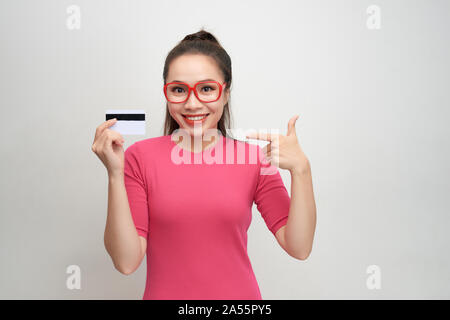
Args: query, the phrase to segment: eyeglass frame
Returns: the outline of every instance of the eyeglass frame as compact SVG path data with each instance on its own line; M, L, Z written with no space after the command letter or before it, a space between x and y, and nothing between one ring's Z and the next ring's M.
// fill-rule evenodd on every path
M199 101L206 103L214 102L220 99L223 89L223 84L227 83L225 82L224 81L221 85L218 81L211 80L208 80L204 81L200 81L198 82L192 87L188 84L185 82L172 82L165 84L163 88L164 94L168 102L173 103L182 103L186 102L189 98L191 94L191 91L194 91L194 94ZM217 99L212 101L204 101L198 97L196 89L197 85L203 83L210 83L212 82L217 83L219 86L219 94ZM188 93L186 99L183 101L177 102L173 102L168 99L167 92L167 86L171 84L183 84L187 86L188 88Z

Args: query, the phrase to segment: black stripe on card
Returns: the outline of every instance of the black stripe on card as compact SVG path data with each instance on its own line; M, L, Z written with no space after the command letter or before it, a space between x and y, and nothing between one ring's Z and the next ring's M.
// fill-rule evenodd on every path
M119 121L145 121L145 114L106 114L106 121L111 119L115 118Z

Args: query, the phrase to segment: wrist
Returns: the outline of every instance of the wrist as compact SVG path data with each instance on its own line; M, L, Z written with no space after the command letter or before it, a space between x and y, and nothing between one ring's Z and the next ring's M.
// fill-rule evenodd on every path
M306 176L311 175L311 167L309 161L304 164L300 164L291 168L290 173L291 171L291 175L302 176Z
M124 174L123 170L119 170L117 171L108 171L108 177L111 182L118 181L122 181L124 178Z

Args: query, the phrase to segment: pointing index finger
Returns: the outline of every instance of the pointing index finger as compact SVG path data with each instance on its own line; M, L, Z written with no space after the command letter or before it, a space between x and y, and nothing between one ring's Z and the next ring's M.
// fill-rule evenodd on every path
M272 141L273 137L271 134L262 132L260 132L252 133L254 132L246 134L246 137L251 139L255 139L268 141Z

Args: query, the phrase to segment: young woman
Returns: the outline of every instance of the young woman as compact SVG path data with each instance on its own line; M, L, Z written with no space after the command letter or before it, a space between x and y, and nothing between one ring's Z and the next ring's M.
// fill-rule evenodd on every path
M268 228L274 235L281 247L293 258L305 260L311 252L316 222L316 210L309 162L298 143L295 128L296 115L289 121L287 135L248 135L246 137L270 141L264 148L231 138L228 134L230 126L230 89L232 78L230 57L211 33L201 30L185 37L166 57L163 75L166 104L165 135L136 142L123 151L123 136L109 128L116 120L106 121L97 128L92 149L106 166L109 178L108 211L104 238L105 246L117 270L128 275L136 270L147 254L147 277L143 299L262 299L261 294L247 252L247 232L252 216L252 204L256 204ZM290 199L277 168L290 170L292 183ZM252 161L252 151L257 148L257 161ZM196 161L203 157L214 162ZM268 168L276 169L271 172L262 172ZM219 134L208 135L213 130Z

